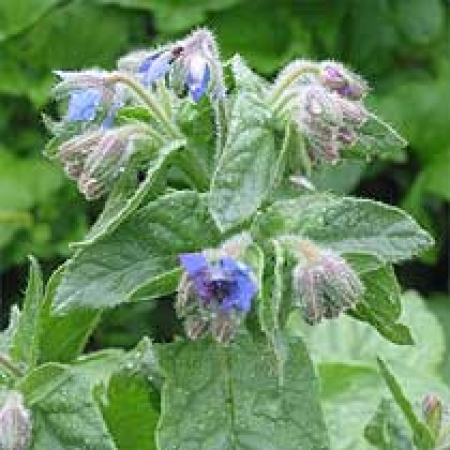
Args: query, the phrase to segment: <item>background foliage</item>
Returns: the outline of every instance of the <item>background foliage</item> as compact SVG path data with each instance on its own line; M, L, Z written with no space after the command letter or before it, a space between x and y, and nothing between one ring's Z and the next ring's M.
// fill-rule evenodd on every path
M448 382L450 375L450 362L444 355L450 332L444 300L448 300L448 269L450 178L450 142L448 129L450 113L450 8L444 0L284 0L277 2L270 0L61 0L0 0L0 262L3 316L25 285L26 255L32 253L42 261L47 273L70 253L68 242L81 240L98 209L97 204L87 204L58 167L40 156L47 135L42 124L41 112L53 113L56 106L49 101L49 90L54 81L53 68L76 69L93 66L110 68L119 55L134 48L145 47L180 36L193 27L206 24L215 31L225 57L239 51L258 72L271 76L286 62L296 57L342 60L366 77L373 87L373 107L406 137L410 144L404 153L369 166L360 161L349 162L321 171L314 180L321 187L333 191L360 194L406 208L435 238L438 245L418 262L403 266L399 273L403 286L419 290L438 314L434 317L416 294L408 294L405 302L418 310L431 331L426 334L408 321L418 341L427 341L432 350L420 348L408 355L424 367L424 377L437 371ZM373 353L358 352L351 344L354 336L364 332L364 325L352 323L340 330L341 349L327 352L326 332L319 331L309 339L319 363L326 414L336 418L336 395L347 401L355 419L364 414L366 424L372 413L363 409L370 394L377 400L381 382L374 367L367 362L369 353L373 358L381 343L365 343ZM130 348L151 328L161 341L172 337L165 334L174 324L168 324L167 303L155 304L151 302L109 312L90 343L92 349L115 345ZM341 371L343 380L359 386L361 396L334 384L326 373L334 373ZM382 355L388 362L400 357L385 343ZM330 429L341 430L341 424L334 424ZM342 449L355 444L342 442ZM414 398L421 398L412 387ZM125 383L119 376L116 384Z

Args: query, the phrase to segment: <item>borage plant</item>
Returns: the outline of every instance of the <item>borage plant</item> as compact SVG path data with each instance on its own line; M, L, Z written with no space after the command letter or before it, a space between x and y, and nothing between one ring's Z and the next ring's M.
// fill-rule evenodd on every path
M54 89L55 99L67 102L61 121L44 118L53 135L45 154L59 162L88 200L106 198L105 207L83 242L74 243L75 255L52 275L45 288L37 263L31 259L31 272L22 310L13 307L9 328L0 337L0 371L1 377L0 446L6 450L90 449L95 450L238 450L318 450L330 448L327 428L321 409L317 377L306 348L293 324L298 315L308 327L346 315L372 325L383 337L397 344L412 344L408 328L399 322L401 309L392 264L411 258L432 244L431 239L405 212L378 202L316 191L310 177L319 166L339 163L343 158L370 157L405 146L403 139L363 104L369 88L364 80L338 62L298 60L287 65L271 83L257 76L238 55L223 65L214 38L208 30L201 29L178 41L150 51L136 51L121 58L113 71L94 69L75 72L55 72L60 79ZM129 302L158 300L171 302L180 327L170 331L173 343L159 343L145 337L133 352L111 349L80 355L105 310ZM431 429L417 419L422 428L420 445L435 445ZM381 366L397 400L400 394L386 366Z

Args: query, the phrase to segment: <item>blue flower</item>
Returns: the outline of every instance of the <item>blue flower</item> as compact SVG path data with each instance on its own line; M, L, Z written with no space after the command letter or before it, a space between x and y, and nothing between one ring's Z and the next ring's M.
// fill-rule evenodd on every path
M236 310L244 312L248 312L251 307L251 303L257 291L257 287L253 279L251 269L244 264L228 256L223 257L214 262L209 262L203 253L180 254L180 261L189 278L193 284L200 301L206 306L216 302L222 311Z
M165 76L169 70L174 59L172 52L166 51L158 52L146 58L140 65L137 72L143 75L143 84L148 87L149 86L159 79Z
M102 100L103 95L101 89L91 88L86 89L78 89L71 92L65 120L69 122L87 121L91 121L95 119L97 112Z
M197 103L201 98L207 91L210 82L211 76L211 72L208 64L206 60L199 56L197 57L192 57L188 64L185 83L191 95L192 99Z

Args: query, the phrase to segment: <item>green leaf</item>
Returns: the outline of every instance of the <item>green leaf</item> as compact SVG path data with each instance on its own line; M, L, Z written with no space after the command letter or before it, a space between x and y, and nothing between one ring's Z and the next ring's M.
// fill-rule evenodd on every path
M118 449L123 450L135 449L144 450L156 450L154 435L159 416L158 408L159 404L159 395L144 376L130 375L124 371L113 375L109 382L102 410L105 421Z
M111 232L132 213L138 208L143 200L150 192L158 176L170 160L172 155L185 145L185 140L175 140L165 145L156 152L148 163L147 173L144 181L138 185L137 176L137 171L135 167L130 167L123 175L112 191L100 216L87 235L81 243L75 244L77 246L85 246L91 244L100 237Z
M305 195L297 199L276 202L264 213L260 214L256 219L253 228L253 233L257 239L276 238L282 236L291 235L309 238L340 253L356 253L371 254L387 262L396 262L410 258L432 245L432 239L413 219L400 209L370 200L347 197L341 198L323 194Z
M392 402L385 399L382 399L375 414L367 426L365 427L364 434L369 443L381 450L414 450L414 446L408 433L393 407Z
M396 17L396 21L399 28L410 41L411 43L416 44L425 45L430 43L438 37L444 29L445 23L445 10L441 0L428 0L426 3L421 0L410 0L407 2L401 1L393 3L393 7Z
M274 179L277 158L275 144L275 136L269 120L268 109L253 96L245 92L238 95L234 103L229 124L229 130L224 149L213 177L209 202L212 215L219 228L224 231L228 230L251 218L264 201L269 192Z
M431 450L435 448L435 444L433 436L428 428L417 416L413 409L412 405L406 397L401 387L382 359L378 358L378 363L380 371L395 401L402 411L413 432L413 439L419 450Z
M55 303L58 313L77 308L99 309L114 306L128 300L135 290L151 281L171 272L178 267L178 254L185 252L196 251L216 245L219 240L219 235L208 213L205 198L194 192L183 191L162 197L134 213L113 232L81 250L69 261L61 283L56 292Z
M261 95L266 95L269 85L266 80L255 73L246 63L240 55L237 54L232 57L231 63L231 67L236 87L239 90L253 91Z
M41 323L42 303L44 294L43 289L43 283L41 270L36 260L30 256L30 272L23 307L12 341L10 349L10 354L14 361L25 363L27 366L32 367L36 364L39 356L39 339L41 332Z
M11 36L17 34L37 21L46 14L60 2L57 0L20 0L17 2L12 3L7 1L0 3L0 42Z
M109 374L116 368L122 354L118 352L104 352L92 356L72 367L51 363L42 365L28 374L20 383L18 387L24 394L27 403L31 408L33 420L33 439L31 449L36 450L48 449L57 450L77 449L90 450L118 450L105 425L100 410L93 397L92 392L95 386L102 382L107 382Z
M162 411L157 437L159 450L174 448L181 450L195 449L236 450L264 449L268 450L329 449L328 439L318 400L317 384L312 366L304 345L299 341L291 342L285 368L284 384L280 384L275 372L276 362L272 353L264 342L253 341L247 334L227 347L205 340L193 343L178 343L162 347L159 352L162 369L165 375L165 381L162 392Z
M400 321L409 327L415 346L399 346L387 341L374 331L369 325L347 316L342 316L336 319L323 322L313 327L305 326L297 316L291 316L289 322L290 328L304 337L316 361L364 363L373 365L378 355L382 357L391 364L400 363L409 368L414 367L416 376L422 375L435 378L439 376L446 351L444 333L435 315L430 312L427 306L427 302L413 292L409 292L403 296L402 303L403 309Z
M364 438L364 428L373 415L383 387L376 369L365 364L330 362L318 364L318 370L320 377L322 402L330 435L333 450L373 450Z
M96 311L83 309L71 311L64 315L56 315L53 310L55 293L64 273L65 266L61 266L50 278L47 284L44 303L43 304L41 334L39 341L40 346L39 357L39 363L51 362L50 361L63 363L72 361L81 354L90 336L97 324L100 318L100 313Z
M365 293L363 299L356 305L355 309L349 312L353 317L366 322L374 326L381 335L392 342L398 344L413 344L413 340L408 328L404 325L398 322L401 312L401 291L396 278L395 273L391 265L384 264L377 259L367 255L346 255L346 258L358 272L365 286Z

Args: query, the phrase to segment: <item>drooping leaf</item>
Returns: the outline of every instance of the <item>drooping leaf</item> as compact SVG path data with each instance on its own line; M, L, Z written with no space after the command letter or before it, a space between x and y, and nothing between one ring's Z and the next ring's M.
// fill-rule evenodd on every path
M276 363L274 356L265 343L254 341L245 334L227 348L207 340L191 343L179 343L161 348L159 353L165 380L162 393L162 413L157 437L158 449L176 448L182 450L202 448L220 450L254 450L263 448L268 450L329 449L328 440L317 396L318 392L314 373L305 347L300 341L291 342L285 368L284 383L280 384L279 378L274 370Z
M154 280L170 274L178 267L178 255L184 252L197 251L217 244L220 236L209 215L204 197L194 192L184 191L164 196L135 212L113 232L79 251L68 264L61 283L56 292L55 304L59 313L75 308L101 309L114 306L127 300L140 287Z
M267 109L256 97L245 92L239 95L235 101L231 113L227 136L224 149L215 171L212 182L209 203L212 215L219 228L224 231L231 229L252 217L267 196L274 180L277 156L275 144L275 133L269 121L269 114Z
M385 261L396 262L412 257L432 245L432 239L413 219L400 209L370 200L347 197L341 198L323 194L301 196L297 199L276 202L264 213L260 214L256 219L253 228L253 234L259 239L275 238L281 236L292 235L311 239L323 245L341 253L358 253L371 254Z
M384 264L372 256L364 255L346 255L347 261L351 262L353 266L357 271L365 286L365 291L364 296L349 313L354 317L373 325L381 335L392 342L398 344L414 344L409 329L404 325L398 322L401 314L401 291L399 286L392 266Z

